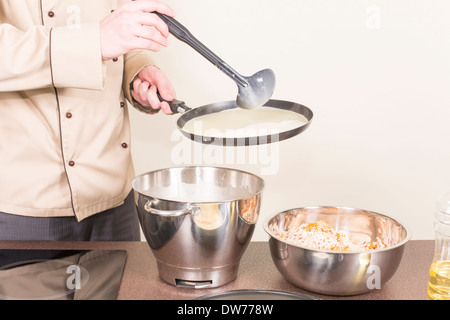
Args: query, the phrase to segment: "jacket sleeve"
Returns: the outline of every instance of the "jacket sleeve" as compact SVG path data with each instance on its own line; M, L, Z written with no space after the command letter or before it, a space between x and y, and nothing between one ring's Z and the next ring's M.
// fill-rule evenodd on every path
M9 24L0 24L0 91L18 91L35 89L53 86L58 87L67 87L84 89L101 90L104 83L105 67L101 57L100 38L100 27L98 23L82 24L78 29L70 29L66 27L56 27L50 30L42 26L36 26L26 31L22 31Z
M123 88L124 94L128 101L137 109L146 113L154 113L158 112L150 108L145 108L141 106L138 102L134 100L131 94L131 90L133 81L140 71L145 67L151 65L155 65L154 61L150 56L148 52L143 50L134 50L125 55L124 60L124 67Z

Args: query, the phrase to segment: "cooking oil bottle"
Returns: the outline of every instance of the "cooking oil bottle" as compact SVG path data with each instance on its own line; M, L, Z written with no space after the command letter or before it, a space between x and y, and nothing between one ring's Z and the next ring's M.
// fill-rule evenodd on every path
M435 254L429 272L429 276L427 296L427 300L450 300L450 190L438 201L434 224L435 234Z

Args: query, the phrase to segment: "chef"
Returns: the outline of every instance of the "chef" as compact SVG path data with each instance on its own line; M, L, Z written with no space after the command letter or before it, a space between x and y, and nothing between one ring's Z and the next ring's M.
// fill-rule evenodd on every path
M132 241L140 239L139 225L135 209L131 185L134 174L130 145L130 128L127 102L141 110L146 108L155 112L162 111L169 114L170 110L166 102L161 103L156 94L158 89L163 99L170 101L175 98L174 89L165 74L155 66L150 54L168 45L168 27L153 11L174 16L173 9L158 0L123 1L112 0L0 0L0 240L63 241Z

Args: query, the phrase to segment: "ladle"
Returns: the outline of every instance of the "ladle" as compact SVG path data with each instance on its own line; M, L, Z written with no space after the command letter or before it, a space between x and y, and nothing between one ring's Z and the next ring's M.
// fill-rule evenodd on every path
M268 101L269 101L274 91L276 81L274 72L270 69L265 69L260 71L249 77L242 76L193 36L189 30L173 18L157 12L153 12L156 14L167 24L170 32L172 34L181 41L189 45L217 67L237 83L238 89L238 95L236 101L237 106L244 109L254 109L264 105Z

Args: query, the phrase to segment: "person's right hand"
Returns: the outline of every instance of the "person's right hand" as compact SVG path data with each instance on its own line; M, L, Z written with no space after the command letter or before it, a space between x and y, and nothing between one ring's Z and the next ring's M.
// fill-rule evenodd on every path
M155 11L173 17L175 12L167 5L156 0L139 0L135 1L124 2L115 10L100 22L101 36L102 57L104 61L123 55L134 49L144 49L152 51L159 51L162 46L168 46L168 41L169 31L167 26L157 15L151 12Z

